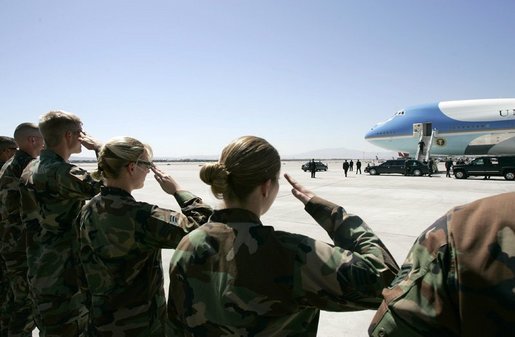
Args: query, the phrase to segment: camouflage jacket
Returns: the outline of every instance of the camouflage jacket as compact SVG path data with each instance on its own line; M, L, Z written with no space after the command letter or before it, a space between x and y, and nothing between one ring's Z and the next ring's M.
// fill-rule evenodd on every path
M24 230L21 222L20 213L20 184L19 180L23 170L33 158L24 151L18 150L14 156L7 162L0 172L0 228L1 254L5 256L8 255L15 258L21 254L25 257L25 241Z
M93 198L81 211L80 223L81 260L86 276L88 289L91 299L90 319L92 323L91 331L96 335L114 333L126 336L164 336L166 323L166 299L164 293L161 248L175 248L184 235L206 221L212 213L212 208L204 204L201 199L184 190L174 196L181 207L182 213L162 208L143 202L136 201L131 194L121 189L102 186L101 193Z
M184 238L173 255L170 270L169 309L168 314L176 336L316 336L320 309L332 311L351 311L377 308L381 301L381 290L392 281L399 268L381 241L359 217L347 214L343 208L315 196L306 206L306 211L327 231L334 242L334 246L302 235L279 231L270 226L264 226L255 214L242 209L226 209L215 212L210 221Z
M77 276L80 272L78 260L78 229L75 223L75 219L85 201L99 192L101 183L93 179L88 172L66 161L54 152L50 150L43 150L39 158L29 163L21 177L21 212L22 220L27 230L27 243L28 277L37 303L48 301L54 301L56 297L69 300L70 296L79 292L79 280Z
M383 293L385 299L376 314L369 329L370 336L515 336L515 193L508 193L487 198L453 209L422 233L413 246L397 277Z

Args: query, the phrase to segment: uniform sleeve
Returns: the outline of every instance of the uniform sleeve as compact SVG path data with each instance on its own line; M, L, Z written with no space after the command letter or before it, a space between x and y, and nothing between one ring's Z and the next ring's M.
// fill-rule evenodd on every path
M447 243L447 218L445 215L420 235L412 247L399 273L390 286L383 291L384 300L375 315L368 330L370 336L460 336L459 317L456 317L457 290L455 268L453 264L455 260L454 252Z
M71 199L86 200L91 198L100 192L100 188L102 184L101 181L95 180L88 171L76 166L71 165L69 166L63 166L63 168L56 171L56 179L58 191L61 195Z
M323 242L311 239L304 242L302 261L300 265L301 285L308 304L324 310L333 310L337 311L367 309L374 309L378 307L382 299L381 292L393 279L398 271L398 267L394 259L382 242L366 224L359 217L347 214L343 208L315 196L306 206L306 211L327 231L334 242L334 246Z
M207 221L209 217L213 212L211 207L203 203L201 199L186 191L180 191L175 196L177 201L181 207L182 213L175 211L154 206L150 212L150 216L144 222L145 224L143 234L145 243L151 246L174 249L183 237L188 233Z
M23 229L20 225L21 220L20 215L20 192L19 181L14 177L4 175L1 179L0 194L0 239L2 243L1 251L8 249L12 251L15 247L20 246L19 238L21 237Z

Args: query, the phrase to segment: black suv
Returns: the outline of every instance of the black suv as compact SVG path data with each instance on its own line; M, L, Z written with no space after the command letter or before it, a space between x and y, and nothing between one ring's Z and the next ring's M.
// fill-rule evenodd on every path
M468 164L461 164L453 165L454 176L458 179L465 179L469 176L503 176L507 180L515 180L515 156L490 156L488 157L479 157L475 159Z
M320 161L315 161L316 169L317 173L319 171L327 171L328 167L328 165L323 163ZM310 170L311 161L308 161L301 166L301 169L305 172Z
M417 160L406 160L388 160L381 164L376 166L371 166L366 169L371 175L378 175L384 173L395 173L407 175L421 176L430 172L428 166Z

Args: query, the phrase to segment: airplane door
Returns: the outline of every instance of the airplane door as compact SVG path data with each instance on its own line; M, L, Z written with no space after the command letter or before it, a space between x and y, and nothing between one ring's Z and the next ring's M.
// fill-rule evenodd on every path
M422 134L422 136L431 136L432 132L432 123L417 123L413 124L413 136L415 137L419 137L421 132Z
M432 123L423 123L423 136L431 136L432 132Z

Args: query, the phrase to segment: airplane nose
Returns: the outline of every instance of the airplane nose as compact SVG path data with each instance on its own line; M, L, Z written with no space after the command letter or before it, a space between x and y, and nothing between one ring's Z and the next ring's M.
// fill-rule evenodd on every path
M366 133L364 138L366 139L373 138L376 134L375 128L372 128Z

